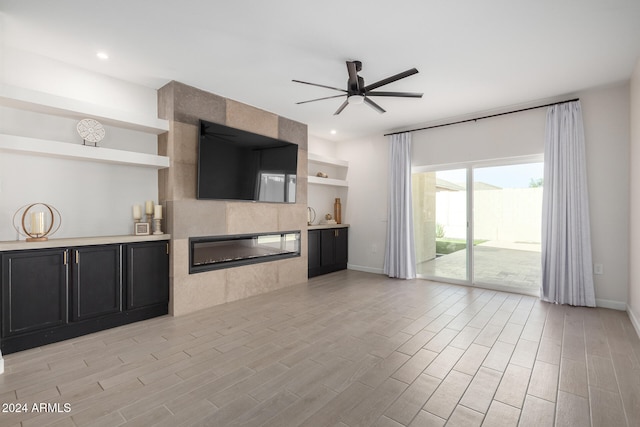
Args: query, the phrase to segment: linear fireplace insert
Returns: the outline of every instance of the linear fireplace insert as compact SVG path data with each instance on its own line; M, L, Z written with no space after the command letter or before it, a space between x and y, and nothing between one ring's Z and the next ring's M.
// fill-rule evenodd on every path
M212 270L264 262L300 256L300 231L275 232L252 234L199 237L193 237L189 239L190 245L190 265L189 270L190 274Z

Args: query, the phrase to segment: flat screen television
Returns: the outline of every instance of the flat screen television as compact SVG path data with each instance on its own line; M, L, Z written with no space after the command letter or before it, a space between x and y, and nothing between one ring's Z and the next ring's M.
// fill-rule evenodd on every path
M200 131L198 148L197 199L220 200L237 200L279 203L296 203L296 178L298 151L298 146L292 143L206 121L200 119Z

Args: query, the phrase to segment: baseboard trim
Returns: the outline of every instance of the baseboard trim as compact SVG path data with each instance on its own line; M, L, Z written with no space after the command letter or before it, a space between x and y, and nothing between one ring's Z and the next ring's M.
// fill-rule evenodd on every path
M627 304L624 302L612 300L600 299L596 299L596 306L598 307L612 309L622 311L627 311Z
M352 264L348 264L347 267L350 270L352 270L364 272L378 274L384 274L384 273L383 269L357 265Z
M631 322L638 336L639 338L640 336L640 320L633 310L632 310L631 306L627 304L627 312Z
M630 317L639 336L640 336L640 323L635 315L632 316L629 306L624 302L612 300L602 299L596 299L596 306L598 307L612 309L622 311L626 311L630 313ZM384 274L383 269L351 264L350 263L346 265L348 269L358 271L377 274ZM505 290L505 292L514 292L509 290Z

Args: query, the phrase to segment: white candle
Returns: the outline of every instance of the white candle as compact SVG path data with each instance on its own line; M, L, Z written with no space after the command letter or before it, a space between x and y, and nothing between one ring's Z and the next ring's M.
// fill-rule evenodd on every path
M44 234L44 228L45 230L44 221L44 212L35 212L31 214L31 234L40 235Z
M162 206L160 205L155 205L154 216L155 219L162 219Z
M142 218L141 207L140 205L134 205L133 208L133 217L135 220L139 220Z
M153 214L154 210L154 206L153 201L149 200L145 202L145 212L148 216L149 215Z

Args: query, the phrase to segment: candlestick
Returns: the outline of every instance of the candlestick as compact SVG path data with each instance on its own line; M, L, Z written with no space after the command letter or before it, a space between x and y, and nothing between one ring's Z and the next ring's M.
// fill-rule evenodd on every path
M134 205L133 208L133 217L136 222L137 222L142 218L142 214L141 207L140 205Z
M154 226L154 230L153 234L155 235L159 235L163 234L163 231L161 229L161 219L159 218L154 218L153 220Z
M162 205L155 205L154 214L154 219L162 219Z
M30 230L32 234L39 236L43 234L45 229L44 218L44 212L35 212L31 214L31 225Z

